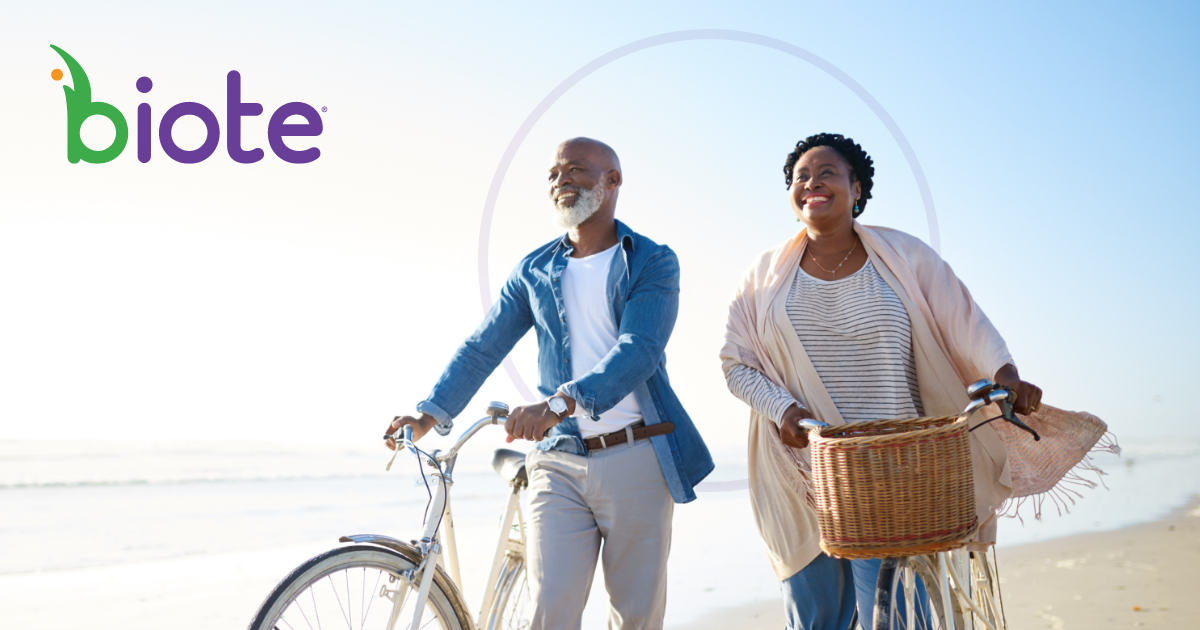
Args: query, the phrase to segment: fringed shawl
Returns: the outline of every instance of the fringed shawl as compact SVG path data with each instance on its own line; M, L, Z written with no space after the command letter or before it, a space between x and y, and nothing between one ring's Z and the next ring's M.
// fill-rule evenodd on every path
M990 378L1012 358L1003 339L942 258L919 239L895 230L853 224L877 270L905 304L910 319L919 390L926 416L955 415L967 405L965 386L981 378ZM995 516L1006 511L1005 501L1032 498L1040 515L1042 498L1049 497L1057 503L1071 496L1059 482L1094 485L1071 470L1080 465L1095 470L1086 456L1107 432L1104 423L1091 414L1067 412L1043 404L1041 411L1023 419L1044 436L1039 442L1004 421L990 423L970 433L978 518L982 524L976 542L984 544L995 542ZM797 235L763 255L744 276L731 304L721 362L726 372L739 363L754 367L810 409L818 420L834 425L845 424L811 363L787 315L787 293L808 239L803 229ZM809 450L784 447L774 422L751 410L749 430L749 475L751 500L755 518L777 577L782 580L798 572L820 553L818 525L809 484ZM973 427L1000 412L993 406L972 417ZM1098 448L1115 450L1115 442L1105 442Z

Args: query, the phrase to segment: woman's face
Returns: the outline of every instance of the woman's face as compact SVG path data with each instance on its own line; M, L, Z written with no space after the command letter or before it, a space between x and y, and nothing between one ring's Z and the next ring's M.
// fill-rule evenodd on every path
M849 221L852 217L852 210L861 193L861 186L853 177L853 172L846 160L832 148L822 146L811 149L804 153L794 166L792 184L790 193L792 206L795 213L809 228L829 228L842 221Z

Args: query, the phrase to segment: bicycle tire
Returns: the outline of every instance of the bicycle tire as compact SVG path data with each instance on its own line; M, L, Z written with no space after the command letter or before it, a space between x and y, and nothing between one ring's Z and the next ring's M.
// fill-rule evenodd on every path
M876 589L872 624L874 630L928 630L932 627L947 629L941 593L935 571L926 556L913 556L909 557L887 558L882 561ZM899 613L909 610L907 604L902 607L901 602L916 602L919 596L914 578L911 588L905 579L905 571L911 571L915 579L919 577L926 587L927 600L926 605L930 613L930 625L926 625L923 619L916 618L911 626L905 616Z
M530 627L532 608L524 559L518 554L509 551L506 556L497 581L496 596L484 626L485 630L525 630Z
M319 629L322 625L333 628L345 626L359 630L385 628L394 608L381 589L396 585L401 572L411 570L420 559L414 551L411 556L389 549L368 545L354 545L331 550L309 559L286 576L264 600L249 626L249 630L300 630L304 628ZM443 630L472 630L469 614L448 577L438 569L430 588L421 627L437 627ZM410 628L418 585L411 584L394 630ZM374 606L380 599L384 600L380 606ZM363 569L360 576L354 569ZM325 581L329 586L319 587Z

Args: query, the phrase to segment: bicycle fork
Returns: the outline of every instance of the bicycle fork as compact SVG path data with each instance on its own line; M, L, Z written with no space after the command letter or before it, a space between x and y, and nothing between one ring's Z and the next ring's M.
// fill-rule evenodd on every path
M439 479L435 496L428 513L428 517L420 544L421 563L414 568L401 574L400 583L393 597L389 597L394 604L385 630L394 630L407 598L409 588L415 581L419 581L415 611L411 627L419 629L429 593L440 558L442 549L437 540L437 531L446 509L447 500L444 483Z

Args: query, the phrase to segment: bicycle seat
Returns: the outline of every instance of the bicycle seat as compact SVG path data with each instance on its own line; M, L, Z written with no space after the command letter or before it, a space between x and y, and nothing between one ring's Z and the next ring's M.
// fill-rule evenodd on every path
M504 479L509 482L516 480L528 483L527 474L525 464L525 454L509 449L497 449L494 454L492 465L496 472Z

